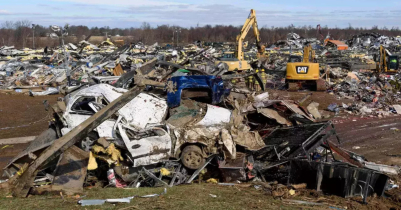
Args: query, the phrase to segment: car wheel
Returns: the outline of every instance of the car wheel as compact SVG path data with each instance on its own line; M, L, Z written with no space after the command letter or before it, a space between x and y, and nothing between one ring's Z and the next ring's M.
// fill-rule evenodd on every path
M198 146L194 145L189 145L184 148L181 154L181 160L183 165L188 168L191 169L195 170L200 168L200 167L204 165L205 161L205 158L203 157L201 149Z

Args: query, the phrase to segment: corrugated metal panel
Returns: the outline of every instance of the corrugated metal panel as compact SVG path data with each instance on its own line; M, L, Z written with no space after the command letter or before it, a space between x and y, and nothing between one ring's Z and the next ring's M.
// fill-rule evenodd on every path
M342 42L338 40L330 40L327 42L330 42L338 46L339 47L348 47L348 45L343 42Z

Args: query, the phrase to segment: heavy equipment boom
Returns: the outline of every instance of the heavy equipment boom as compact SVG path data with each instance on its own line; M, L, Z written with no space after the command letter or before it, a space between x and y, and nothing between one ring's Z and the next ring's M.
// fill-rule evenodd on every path
M257 58L264 57L265 51L265 46L261 45L259 32L256 19L256 15L255 10L251 9L250 13L243 26L239 34L236 38L237 44L234 54L226 53L220 58L215 63L216 66L222 64L228 66L228 71L240 70L249 70L251 67L249 63L243 58L245 58L243 50L244 40L250 29L252 26L254 34L256 38L256 42L258 50Z
M264 54L264 48L265 47L260 44L260 34L258 29L255 10L251 9L250 13L243 26L239 35L238 34L236 38L237 44L237 48L235 54L235 55L240 61L244 59L243 44L245 38L249 31L252 26L254 34L254 35L256 39L256 43L258 47L258 51L261 53L262 49Z

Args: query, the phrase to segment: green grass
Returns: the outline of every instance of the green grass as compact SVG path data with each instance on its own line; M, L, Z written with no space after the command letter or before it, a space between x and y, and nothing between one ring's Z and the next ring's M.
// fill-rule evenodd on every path
M39 209L43 210L66 209L156 209L254 209L293 209L297 206L282 203L279 199L273 199L273 197L265 194L263 191L257 190L252 187L243 187L221 186L209 184L193 184L191 185L182 185L167 189L167 194L158 197L148 198L135 198L128 204L111 204L107 203L100 206L81 206L77 203L78 199L71 196L64 196L65 201L58 195L52 195L30 196L27 198L7 198L5 193L0 193L0 209L7 209L32 210ZM163 192L163 188L150 188L128 189L106 188L94 188L92 189L86 189L83 194L87 196L82 199L93 199L122 198L137 195L145 195ZM208 194L210 194L218 195L215 199ZM306 205L301 209L309 209Z

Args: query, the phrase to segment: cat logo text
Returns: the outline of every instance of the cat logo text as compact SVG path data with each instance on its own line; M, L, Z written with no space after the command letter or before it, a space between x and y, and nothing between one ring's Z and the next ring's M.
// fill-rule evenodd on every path
M307 66L297 66L296 69L297 74L307 74L309 67Z

